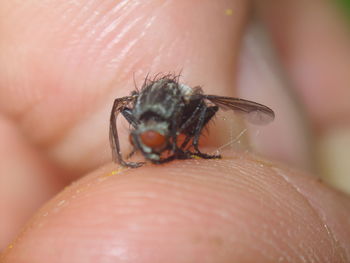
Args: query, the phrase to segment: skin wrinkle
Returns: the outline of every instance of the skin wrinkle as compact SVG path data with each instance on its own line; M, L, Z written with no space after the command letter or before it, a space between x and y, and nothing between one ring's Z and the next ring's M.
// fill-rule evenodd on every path
M119 6L117 5L118 8L113 8L116 10L110 10L105 16L107 21L103 21L99 22L104 26L101 26L103 29L99 34L97 38L96 37L97 42L101 42L110 35L114 36L113 31L117 32L119 33L115 36L119 39L125 34L122 32L128 32L131 27L139 20L144 18L141 16L137 17L133 20L129 21L131 22L126 25L123 25L125 22L128 16L130 16L134 10L134 8L138 5L134 5L134 7L130 5L126 8L123 9L125 10L120 10ZM110 22L107 22L109 16L113 16ZM121 31L115 29L119 28L117 27L121 27ZM115 15L119 12L120 15L115 17ZM95 27L99 27L99 24L96 24ZM132 3L133 1L129 2Z
M88 27L93 24L95 29L99 20L98 19L101 15L101 13L104 13L103 7L106 5L105 1L99 1L91 0L87 6L85 3L81 9L80 15L82 13L81 17L76 17L75 20L81 23L78 23L76 21L76 26L75 26L78 30L78 32L86 32L86 35L88 39L93 36L96 32L96 30L94 29L88 30ZM90 14L88 10L94 10L96 11ZM77 38L78 43L79 43L79 39ZM109 8L105 8L105 9L109 10ZM75 24L71 24L74 26Z
M100 19L96 23L92 23L93 27L92 29L88 30L83 39L89 43L95 43L99 45L104 42L109 43L104 49L98 48L100 51L96 53L96 45L88 45L87 54L95 54L99 57L94 57L92 61L101 61L100 65L104 60L99 58L107 57L109 59L111 58L105 54L111 51L111 43L116 44L120 42L113 41L110 39L113 32L118 32L115 39L120 39L120 34L124 34L128 32L136 26L133 25L138 25L137 21L143 17L139 17L130 24L124 25L128 17L133 10L133 8L129 8L130 3L125 11L120 10L120 3L118 3L116 7L112 8L114 4L107 9L107 13ZM120 15L116 16L117 11L119 11ZM97 36L96 32L100 32ZM117 30L119 26L121 29ZM86 59L82 57L81 59ZM129 2L132 3L132 1ZM107 63L110 64L110 62Z
M40 101L43 101L47 100L47 97L44 97L39 101L34 101L32 105L28 107L24 112L23 110L23 114L30 115L30 112L33 107L40 107ZM70 130L65 125L64 127L60 127L63 128L60 130ZM110 87L109 89L111 89L115 87L112 85L106 85ZM24 122L20 120L24 118L25 117L19 117L19 121ZM115 74L119 76L119 80L120 82L120 78L121 74ZM52 139L53 138L49 139L52 141L56 139L56 137ZM51 97L54 97L55 95L56 94L51 94ZM57 137L64 137L64 134L61 135ZM132 47L128 46L125 48L129 49ZM70 123L72 123L75 121L73 120L72 119ZM124 53L123 57L127 56ZM104 93L109 90L103 90L105 91ZM79 117L80 116L77 116L77 120ZM49 146L51 145L46 145ZM94 99L96 99L95 97ZM139 42L139 39L138 40Z
M84 21L82 25L78 25L77 28L77 32L70 42L70 45L71 43L73 47L78 47L81 43L81 34L88 30L87 27L92 24L95 24L94 21L97 20L100 15L100 13L99 11L95 11L91 16ZM86 33L85 34L88 39L94 36L96 33L95 29L91 29ZM99 6L97 6L96 9L99 9Z
M314 212L317 216L321 222L323 222L324 227L329 237L332 241L332 250L335 251L339 251L339 253L334 252L334 254L339 255L340 255L344 263L350 261L347 257L346 251L344 246L336 237L336 236L329 225L328 224L321 212L320 214L319 208L315 207L313 204L305 194L301 191L297 185L292 182L294 181L289 180L288 176L285 175L279 168L275 167L271 168L271 169L275 174L279 176L292 187L295 189L295 190L305 201Z
M49 93L48 96L41 96L40 99L38 99L34 101L24 109L23 108L22 114L19 114L16 118L17 121L22 122L23 122L23 119L33 111L33 108L35 108L39 106L41 101L46 101L49 95L51 98L55 98L53 97L57 95L55 94ZM51 141L53 141L57 138L56 136L53 138L51 138ZM61 130L63 130L68 127L66 127L63 125ZM57 136L60 137L64 137L64 134L60 135L62 136ZM71 120L71 123L75 122L73 121L75 120ZM119 77L120 78L120 74L117 74ZM114 87L111 85L107 85L109 86ZM80 116L77 116L77 120L79 117ZM51 145L47 145L47 147L49 146ZM109 7L108 10L110 9ZM71 27L66 27L69 28Z

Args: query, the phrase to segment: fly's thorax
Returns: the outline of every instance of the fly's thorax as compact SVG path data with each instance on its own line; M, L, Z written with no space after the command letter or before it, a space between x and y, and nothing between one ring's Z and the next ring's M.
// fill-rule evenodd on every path
M152 113L156 114L164 119L170 119L177 115L179 111L183 108L184 104L184 98L183 89L179 85L179 84L169 80L159 80L142 89L135 103L133 111L133 115L138 119L142 119L145 114Z

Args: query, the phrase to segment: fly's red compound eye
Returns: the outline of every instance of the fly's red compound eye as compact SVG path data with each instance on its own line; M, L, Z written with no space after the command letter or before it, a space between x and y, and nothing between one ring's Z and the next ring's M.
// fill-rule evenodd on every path
M148 130L140 134L140 138L143 144L153 149L161 148L165 146L166 140L165 136L157 132L152 130Z

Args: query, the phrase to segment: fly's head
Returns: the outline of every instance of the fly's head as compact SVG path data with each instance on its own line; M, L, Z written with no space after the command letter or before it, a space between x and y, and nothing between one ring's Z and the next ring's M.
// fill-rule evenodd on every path
M169 149L170 143L169 139L170 135L169 123L165 121L151 121L153 120L145 122L141 122L135 129L131 131L130 136L130 140L134 147L142 152L145 158L151 161L160 161L161 155L165 150Z

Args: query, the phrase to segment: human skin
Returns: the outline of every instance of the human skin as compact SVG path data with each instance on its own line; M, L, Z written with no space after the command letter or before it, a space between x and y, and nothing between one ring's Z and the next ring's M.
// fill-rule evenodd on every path
M128 94L133 88L133 74L143 77L149 71L154 73L181 70L186 83L205 83L206 93L233 95L232 84L238 77L231 73L236 69L240 42L250 8L247 1L177 1L77 1L9 1L0 3L1 32L0 53L0 106L1 162L0 207L2 216L0 222L1 262L252 262L348 262L350 258L350 201L348 196L335 190L296 167L291 167L250 154L226 153L228 157L221 160L196 160L176 161L162 166L148 165L137 169L125 170L110 162L110 152L108 142L108 118L113 99ZM266 5L258 7L262 18L270 28L281 58L304 104L316 135L325 133L339 123L348 123L350 109L345 99L350 97L349 89L344 88L350 82L344 69L350 68L349 52L343 33L332 29L327 43L320 46L316 53L307 53L314 39L306 32L308 20L295 11L310 8L305 1L292 1L280 6L273 1L266 1ZM326 67L321 58L334 43L342 43ZM335 15L320 7L319 16ZM300 67L314 70L306 76ZM275 18L279 25L289 26L290 30L276 27ZM228 8L232 9L233 15L225 13ZM334 75L324 71L334 69ZM328 82L337 83L329 88Z

